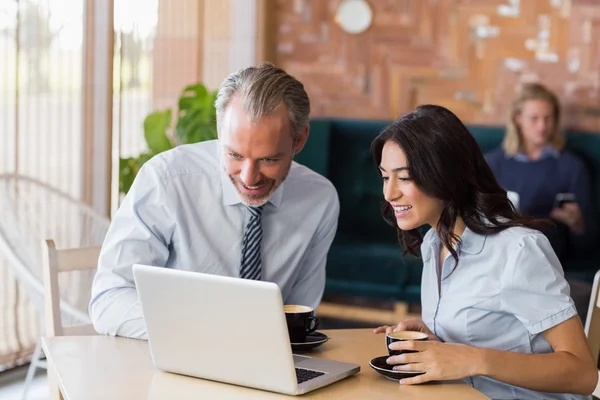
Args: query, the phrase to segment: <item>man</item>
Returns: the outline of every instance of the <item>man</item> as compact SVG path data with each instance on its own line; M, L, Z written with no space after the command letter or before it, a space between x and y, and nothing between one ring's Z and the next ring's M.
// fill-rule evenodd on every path
M112 222L99 257L98 271L94 280L89 312L98 333L146 339L147 335L132 274L132 265L136 263L222 275L275 282L281 288L284 302L317 307L324 291L326 257L337 228L339 201L334 187L327 179L293 161L294 155L301 151L308 137L310 102L302 84L283 70L267 63L231 74L222 84L216 101L218 140L181 146L155 156L143 166Z

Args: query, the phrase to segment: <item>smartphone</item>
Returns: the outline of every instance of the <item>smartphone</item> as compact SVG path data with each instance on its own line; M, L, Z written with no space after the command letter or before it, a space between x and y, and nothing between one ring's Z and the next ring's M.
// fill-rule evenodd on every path
M564 204L577 201L574 193L559 193L556 195L555 202L555 207L561 208Z

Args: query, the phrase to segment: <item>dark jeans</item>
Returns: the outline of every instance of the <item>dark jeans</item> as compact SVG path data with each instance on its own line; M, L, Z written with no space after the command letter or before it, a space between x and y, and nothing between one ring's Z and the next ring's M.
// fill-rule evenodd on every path
M569 252L569 241L570 233L569 229L566 225L557 222L556 225L546 229L543 232L549 240L558 258L562 262ZM592 285L584 281L576 280L569 280L568 282L571 288L571 295L583 325L585 325L586 318L592 289Z
M571 297L573 300L579 316L582 322L582 325L585 326L586 319L591 295L592 289L592 285L586 282L578 280L568 280L571 290Z
M554 226L551 226L542 230L542 231L548 239L552 247L558 258L562 261L564 257L566 257L568 252L569 234L570 236L569 228L565 225L561 223L556 222Z

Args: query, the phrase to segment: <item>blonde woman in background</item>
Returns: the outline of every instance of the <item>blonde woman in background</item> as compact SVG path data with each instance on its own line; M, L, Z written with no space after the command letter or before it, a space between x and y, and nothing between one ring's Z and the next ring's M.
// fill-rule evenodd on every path
M505 190L518 194L519 203L518 207L521 214L539 218L550 218L556 222L556 226L548 229L544 232L549 239L555 252L561 259L570 252L589 248L595 241L597 228L591 201L589 174L581 161L573 154L565 150L565 141L560 129L560 105L556 95L539 83L525 84L511 106L505 137L501 147L489 153L485 157L497 180Z

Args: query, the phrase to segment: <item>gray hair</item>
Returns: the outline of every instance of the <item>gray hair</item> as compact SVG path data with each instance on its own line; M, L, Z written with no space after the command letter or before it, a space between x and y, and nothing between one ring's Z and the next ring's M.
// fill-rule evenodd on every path
M228 105L236 95L242 95L243 109L249 113L252 120L257 121L278 111L282 105L286 106L294 140L297 140L303 129L308 125L310 110L310 101L302 83L281 69L270 63L264 63L258 66L246 68L231 74L225 79L220 88L215 103L217 115L217 123L221 119Z

